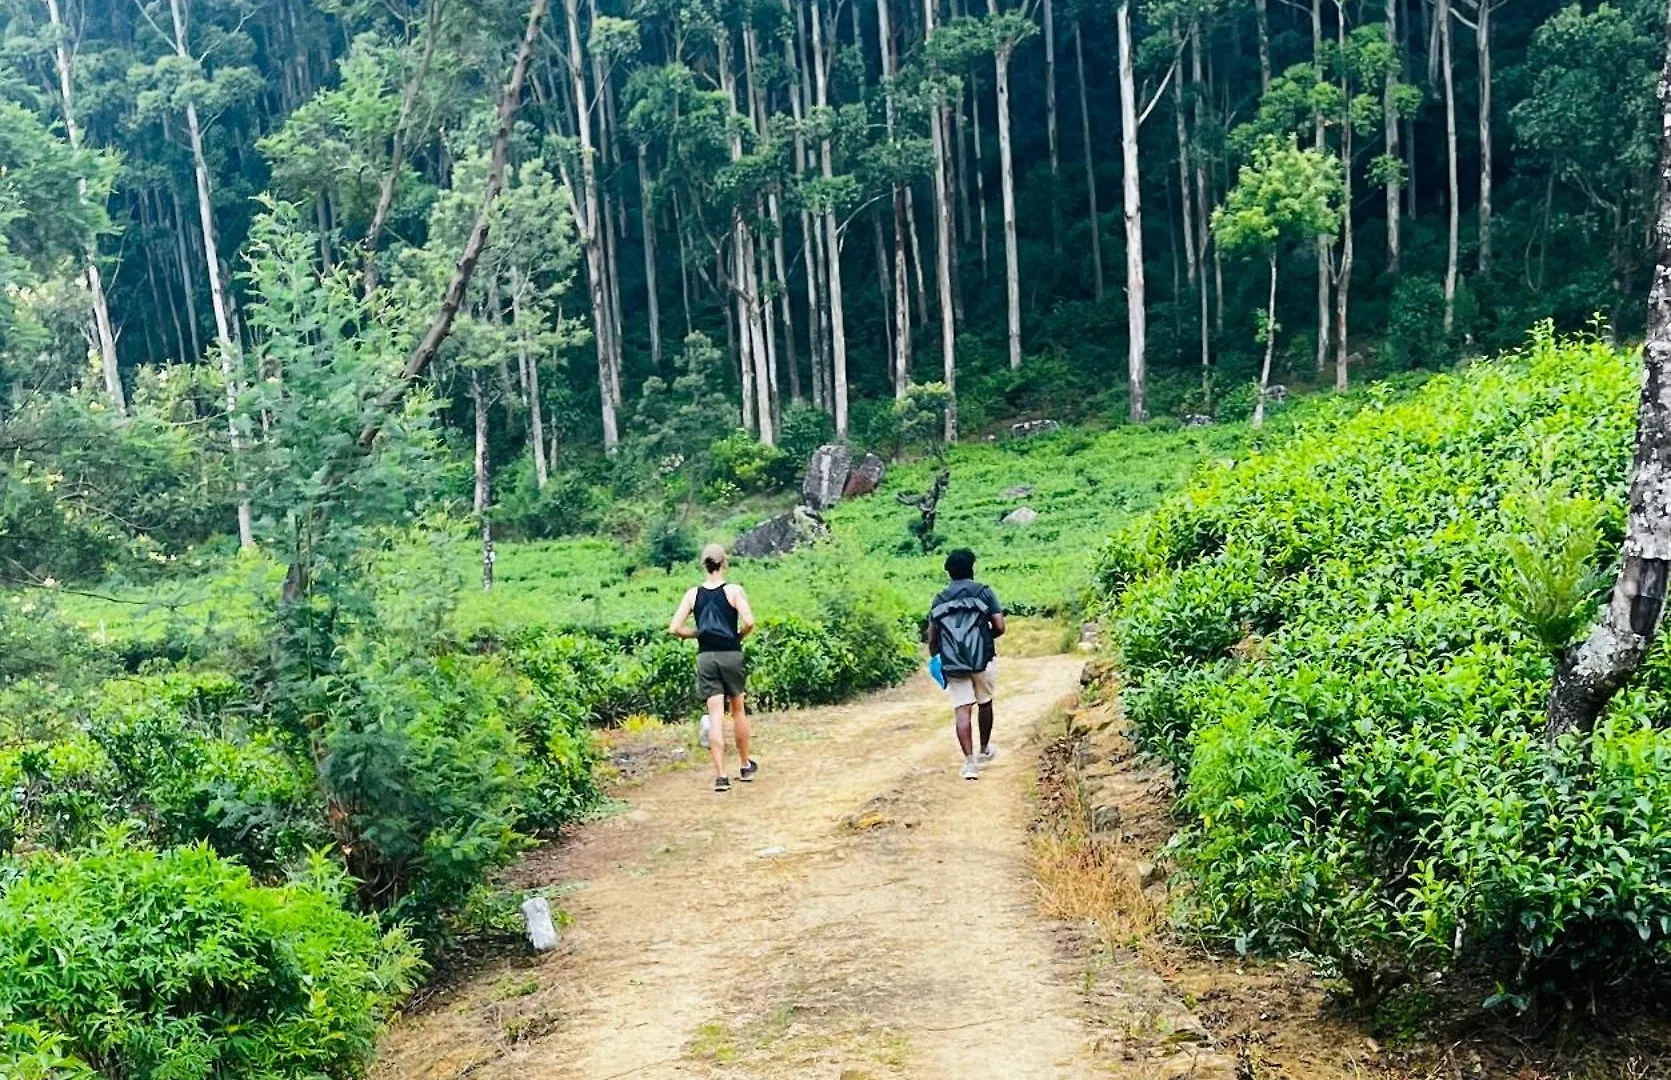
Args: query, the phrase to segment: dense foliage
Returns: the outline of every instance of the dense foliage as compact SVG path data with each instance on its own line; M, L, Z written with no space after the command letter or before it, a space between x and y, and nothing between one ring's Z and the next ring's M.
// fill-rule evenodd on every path
M1186 882L1183 916L1205 936L1248 950L1304 950L1330 959L1368 999L1432 972L1464 968L1499 980L1498 1000L1585 986L1671 961L1671 741L1663 648L1632 690L1615 701L1593 737L1546 744L1543 720L1555 653L1589 625L1598 605L1597 585L1619 548L1639 370L1629 356L1597 340L1555 340L1545 325L1521 353L1435 379L1411 398L1313 427L1282 449L1205 471L1187 490L1108 545L1099 573L1130 680L1125 700L1144 741L1175 763L1187 822L1173 853Z

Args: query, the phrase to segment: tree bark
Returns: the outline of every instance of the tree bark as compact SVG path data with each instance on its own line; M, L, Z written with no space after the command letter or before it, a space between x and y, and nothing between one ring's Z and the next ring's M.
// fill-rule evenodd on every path
M363 282L364 295L369 297L378 284L378 271L375 259L377 247L391 210L400 174L404 166L407 138L416 101L427 78L436 46L445 0L429 0L424 46L417 69L404 88L400 107L392 138L389 165L380 183L379 194L372 219L362 244L365 268Z
M1178 176L1183 242L1185 252L1188 283L1193 287L1197 280L1198 269L1193 217L1191 210L1190 180L1191 172L1187 125L1185 113L1183 80L1180 76L1173 81L1172 90L1178 157ZM1174 28L1175 35L1182 32Z
M1331 337L1331 310L1332 246L1329 237L1319 235L1316 240L1317 300L1317 316L1318 328L1315 351L1316 373L1320 380L1326 369ZM1313 63L1317 66L1319 79L1323 79L1323 33L1322 0L1311 0L1311 25L1313 45ZM1314 146L1320 152L1327 152L1324 118L1319 111L1314 124Z
M848 435L848 391L846 337L843 302L840 235L834 207L827 205L822 209L832 352L831 391L836 437L844 442ZM823 32L823 3L815 0L811 14L812 44L815 66L815 90L817 107L829 108L830 58L824 53ZM830 138L825 135L820 138L819 154L821 174L827 182L834 179L833 150Z
M936 236L936 274L939 292L943 376L949 395L944 415L944 438L948 445L957 441L956 371L955 332L950 261L952 238L952 210L948 182L949 159L946 146L944 114L945 106L936 92L932 105L930 122L934 169L934 205ZM932 34L935 22L935 0L924 0L925 34ZM1012 367L1019 363L1012 323Z
M524 320L521 298L528 279L518 271L513 270L511 297L512 301L512 316L517 332L517 345L524 389L529 402L530 440L534 464L537 489L543 489L549 478L548 465L544 444L543 406L540 394L538 361L529 350L526 324Z
M1265 330L1265 347L1255 408L1251 426L1257 430L1263 425L1270 371L1274 350L1274 341L1276 332L1275 311L1277 284L1277 253L1273 250L1268 254L1269 272L1269 286Z
M567 31L567 58L579 146L581 190L577 193L574 184L568 183L579 238L585 253L599 378L600 404L605 452L614 455L619 441L616 406L618 394L612 386L617 368L611 311L605 284L606 267L601 234L602 227L592 136L591 102L587 82L579 21L578 0L563 0ZM535 0L542 9L547 0Z
M1009 66L1013 45L1001 42L995 54L995 72L1001 189L1005 253L1008 346L1009 364L1012 370L1020 368L1022 359L1020 296L1010 105ZM998 0L989 0L989 10L995 16L999 11Z
M1053 251L1059 265L1063 250L1060 198L1061 187L1056 84L1056 59L1053 0L1042 0L1041 11L1045 58L1045 94L1048 148L1051 185L1051 207Z
M1342 208L1342 230L1341 253L1335 289L1335 319L1336 341L1335 390L1342 392L1348 388L1348 314L1350 285L1354 262L1353 181L1354 127L1349 108L1341 124ZM1337 46L1342 56L1346 54L1347 18L1344 0L1337 0ZM1343 70L1339 78L1342 101L1350 101L1349 75Z
M1479 241L1478 270L1482 276L1488 273L1492 254L1491 238L1493 171L1492 144L1492 69L1491 26L1492 0L1478 0L1476 40L1479 88L1479 138L1480 144L1478 226Z
M1269 89L1272 74L1269 21L1268 14L1268 0L1255 0L1256 26L1257 30L1261 93Z
M106 391L118 413L126 414L127 405L118 367L115 334L101 272L97 260L97 238L88 242L84 275L93 310L94 336L99 348L102 374ZM73 75L74 58L70 48L69 35L58 0L46 0L51 24L56 34L55 63L67 140L71 149L80 149L81 140L74 98ZM88 188L84 178L78 185L78 196L84 203L88 198Z
M203 149L202 132L194 100L187 99L185 106L188 135L194 165L202 235L220 351L220 366L225 388L229 443L235 474L241 471L242 440L236 421L236 406L241 387L242 354L232 330L230 309L221 274L221 267L215 235L210 174ZM238 482L237 520L241 547L246 550L254 547L252 510L241 478ZM171 0L170 7L174 32L173 46L177 57L187 64L195 62L188 51L183 0Z
M1402 204L1401 177L1397 169L1389 170L1385 191L1387 270L1389 276L1395 277L1400 273ZM1383 92L1384 154L1389 162L1400 161L1399 119L1395 106L1395 92L1399 82L1397 66L1391 66L1385 76ZM1397 23L1401 0L1386 0L1384 7L1385 42L1396 56L1400 47L1400 37Z
M1120 99L1123 172L1123 203L1127 273L1129 417L1132 423L1141 423L1147 419L1146 390L1146 313L1139 175L1137 108L1131 34L1130 0L1121 0L1117 9L1119 92Z
M1204 154L1196 153L1194 157L1196 228L1199 243L1197 259L1200 272L1198 288L1199 353L1204 389L1210 385L1211 357L1211 329L1209 321L1209 287L1207 269L1207 253L1212 241L1210 221L1207 163ZM1198 18L1192 24L1190 32L1191 46L1191 75L1195 90L1193 106L1193 122L1196 133L1201 132L1205 125L1204 111L1206 98L1210 90L1203 77L1203 37L1201 24ZM1187 201L1184 216L1188 217Z
M661 331L655 217L652 199L652 188L647 161L647 146L641 143L637 149L637 163L641 202L640 217L643 236L643 256L646 276L647 320L650 338L652 367L658 372L662 371L663 348Z
M1453 68L1450 0L1437 0L1436 28L1440 43L1439 62L1442 72L1446 135L1446 145L1448 221L1447 258L1444 282L1444 310L1443 327L1447 337L1453 332L1458 273L1459 223L1459 195L1456 114Z
M1625 686L1651 648L1663 622L1668 572L1671 568L1671 28L1668 24L1666 52L1658 89L1662 120L1658 177L1658 214L1655 230L1656 268L1649 299L1647 331L1643 352L1643 384L1637 416L1637 437L1630 478L1628 513L1620 573L1604 613L1587 638L1560 657L1548 705L1547 730L1551 739L1569 732L1589 732L1614 695Z
M801 51L805 28L805 5L792 5L790 0L783 0L784 11L793 21L793 31L784 35L783 46L785 67L789 73L788 94L794 123L793 144L793 161L797 179L805 178L808 170L808 157L804 132L805 115L809 92L807 65L802 62ZM809 358L813 403L816 408L825 408L822 377L824 350L822 336L823 317L820 296L817 251L813 218L803 204L800 215L807 311Z
M979 229L981 267L983 280L990 276L989 240L990 232L984 175L985 162L981 116L979 105L978 77L972 74L970 80L973 146L975 163L974 169Z
M473 509L480 531L482 559L482 586L485 592L492 589L495 556L489 510L490 494L490 482L488 468L488 423L486 399L482 388L479 369L471 369L471 393L474 415L474 488Z
M1078 88L1090 231L1090 243L1093 263L1094 297L1100 303L1105 299L1105 284L1101 244L1100 221L1094 151L1089 112L1081 28L1076 20L1073 32Z

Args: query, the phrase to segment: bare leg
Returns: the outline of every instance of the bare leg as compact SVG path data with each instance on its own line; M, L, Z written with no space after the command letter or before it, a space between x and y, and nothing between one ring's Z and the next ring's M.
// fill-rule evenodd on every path
M990 746L994 722L993 703L989 701L978 706L978 719L980 738L980 748L984 753Z
M970 705L961 705L956 707L955 712L956 733L962 752L966 758L972 755L974 751L972 744L971 719L974 706Z
M708 697L706 704L710 722L710 750L716 777L726 775L725 766L725 696L721 694Z
M750 725L745 712L745 696L739 695L730 700L735 740L741 768L750 764L750 740L751 734Z

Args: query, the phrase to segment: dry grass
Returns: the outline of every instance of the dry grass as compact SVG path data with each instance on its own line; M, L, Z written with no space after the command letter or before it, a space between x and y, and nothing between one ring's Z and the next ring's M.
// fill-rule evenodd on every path
M1027 658L1057 655L1073 650L1077 641L1077 629L1061 619L1017 617L1007 621L1006 632L1000 644L1000 652L1003 657Z

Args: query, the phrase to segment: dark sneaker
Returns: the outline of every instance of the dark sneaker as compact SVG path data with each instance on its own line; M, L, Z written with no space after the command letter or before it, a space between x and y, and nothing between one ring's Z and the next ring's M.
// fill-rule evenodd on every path
M740 769L739 776L739 780L743 782L752 782L757 774L759 767L757 762L751 759Z
M729 792L731 788L731 783L728 776L720 776L715 779L714 784L714 792L721 793Z

